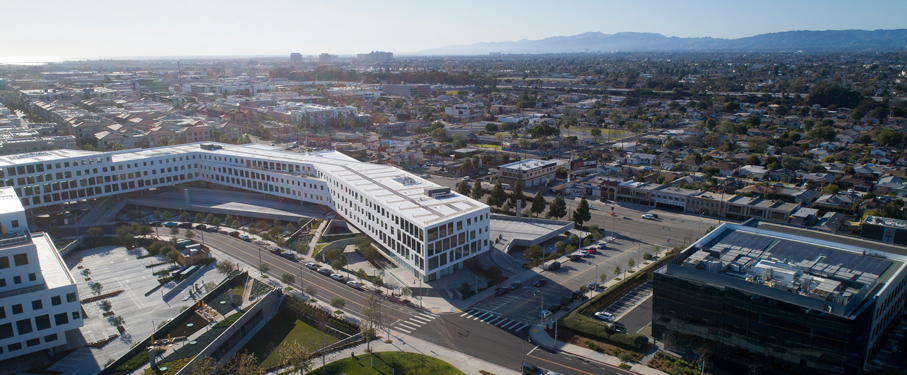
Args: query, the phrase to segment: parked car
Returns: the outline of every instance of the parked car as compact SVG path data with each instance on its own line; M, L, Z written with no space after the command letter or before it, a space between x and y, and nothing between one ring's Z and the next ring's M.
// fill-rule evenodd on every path
M597 247L598 250L603 250L607 249L607 245L606 244L602 244Z
M324 267L319 269L316 271L324 275L329 276L333 273L330 269Z
M548 310L544 310L539 313L539 317L544 319L552 315L552 312Z
M552 271L556 270L560 268L561 264L560 262L553 262L548 266L548 270L551 271Z
M207 229L207 226L204 224L199 224L195 226L195 229L203 230Z
M358 281L354 280L352 280L345 283L349 286L356 289L361 289L361 285Z
M280 255L282 252L282 250L278 248L274 247L268 247L268 251L276 255Z
M650 220L654 220L656 219L654 215L650 214L644 214L640 216L642 217L640 218Z
M521 286L521 282L517 281L518 282L513 282L509 285L509 289L511 290L515 290L519 288Z
M161 227L162 225L162 223L158 221L151 221L149 225L153 227Z
M553 304L549 306L548 305L547 310L555 312L558 311L560 311L562 307L560 304Z
M660 218L659 217L658 214L650 214L656 219Z
M296 257L296 253L292 251L282 251L284 252L280 252L280 256L281 256L289 260L296 262L298 261L298 258Z
M306 262L305 265L306 267L313 270L317 270L318 269L318 265L316 262L310 261L308 262Z
M228 234L233 237L238 238L240 234L238 231L233 231Z
M590 290L594 290L598 288L599 287L599 283L597 282L591 282L587 284L587 286Z
M592 254L596 253L598 249L594 246L591 246L585 249L588 251L591 255ZM603 244L602 246L604 246Z
M572 299L577 300L575 299L584 300L588 298L585 293L580 292L582 291L577 290L572 292Z
M343 275L339 273L333 273L329 276L333 279L337 281L343 282L345 279Z
M495 296L501 296L509 292L511 290L507 288L504 288L500 287L495 289Z
M173 227L178 225L178 223L171 221L169 221L165 223L162 225L165 227Z
M569 257L570 260L573 261L579 261L582 257L582 255L580 254L571 254Z
M192 227L192 223L188 222L183 222L185 223L179 223L177 226L177 227L182 228L187 228L187 229Z
M609 313L605 312L601 311L603 312L595 312L594 317L600 320L607 322L613 322L613 315Z
M422 178L427 179L431 177L429 174L423 174L419 176Z
M239 237L239 239L246 241L250 241L251 239L248 235L244 234L241 234Z
M538 287L539 287L543 286L547 284L547 280L545 279L538 279L540 280L536 280L533 284L533 286Z
M466 176L462 178L462 181L470 181L470 176Z

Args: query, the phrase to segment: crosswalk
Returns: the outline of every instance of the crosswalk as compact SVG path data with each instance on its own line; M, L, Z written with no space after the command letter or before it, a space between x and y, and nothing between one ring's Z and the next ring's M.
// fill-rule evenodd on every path
M422 312L404 321L399 321L393 325L394 329L398 330L405 333L409 334L413 331L437 318L439 315L428 312Z
M528 327L530 324L519 321L506 318L500 315L485 311L475 309L471 309L461 314L460 317L475 320L479 320L505 330L510 330L514 332L518 332Z

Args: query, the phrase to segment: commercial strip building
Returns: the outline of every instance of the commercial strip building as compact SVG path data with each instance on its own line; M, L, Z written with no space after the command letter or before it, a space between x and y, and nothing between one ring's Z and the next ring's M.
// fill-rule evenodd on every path
M66 332L80 328L83 324L76 282L66 266L49 236L43 233L32 233L28 231L24 209L17 198L12 187L0 188L0 277L0 361L47 349L53 355L54 348L67 345Z
M653 335L660 340L695 342L706 345L712 353L711 360L716 366L732 373L747 373L753 370L767 374L859 374L878 351L904 311L907 252L902 248L817 231L753 220L741 225L723 224L686 249L668 265L656 271L654 280Z
M64 150L0 157L0 182L15 190L23 207L34 214L34 210L55 210L68 203L180 184L199 182L272 195L294 204L317 204L329 207L374 240L392 261L417 277L429 282L464 266L462 261L489 250L489 208L481 203L394 167L360 162L336 151L313 153L287 153L275 147L252 144L239 146L214 143L195 143L175 146L107 152Z
M608 188L615 191L616 200L638 204L642 204L691 213L743 221L750 219L756 219L780 222L788 222L791 215L800 208L801 204L730 194L724 194L707 191L687 189L652 183L627 181Z
M497 175L503 183L509 184L513 186L519 181L522 183L524 188L535 186L542 185L553 179L556 172L557 162L552 160L525 159L520 161L499 166L498 168Z
M861 237L880 241L891 244L907 245L907 220L888 218L869 215L864 218L861 227Z

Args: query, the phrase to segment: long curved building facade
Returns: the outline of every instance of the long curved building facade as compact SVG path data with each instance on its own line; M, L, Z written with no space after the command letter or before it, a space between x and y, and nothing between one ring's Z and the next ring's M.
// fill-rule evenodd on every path
M288 202L316 204L327 206L371 238L392 261L424 281L434 280L463 266L463 261L489 250L489 208L484 204L392 166L361 162L335 151L312 153L291 153L263 145L232 145L216 143L195 143L174 146L106 152L60 150L0 157L0 181L3 186L13 188L26 212L91 199L186 183L201 182L277 196Z

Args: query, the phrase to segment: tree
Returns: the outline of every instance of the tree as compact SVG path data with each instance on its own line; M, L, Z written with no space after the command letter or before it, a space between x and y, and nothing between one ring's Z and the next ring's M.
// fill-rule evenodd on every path
M876 139L881 146L896 147L900 145L903 139L903 136L895 130L891 129L884 129L877 135Z
M602 131L598 128L593 128L590 132L590 133L593 137L593 138L597 140L598 137L601 136Z
M281 360L280 363L289 368L290 373L295 373L304 374L312 370L312 353L306 346L299 344L295 339L292 342L284 345L279 354Z
M469 184L465 181L461 181L457 184L456 188L456 192L462 195L469 195L470 191ZM480 180L475 182L476 186L477 185L481 184Z
M401 288L401 295L405 298L412 296L413 292L409 287L408 287L405 286Z
M217 366L216 362L211 358L206 356L196 361L192 367L189 375L208 375L216 373Z
M173 215L171 212L165 210L161 215L162 219L165 221L169 221L172 219Z
M195 236L194 232L188 229L186 229L185 234L185 238L190 240L194 238L195 238Z
M228 276L235 272L238 268L237 264L229 260L218 260L215 267L217 272L225 276Z
M629 269L635 266L635 260L631 258L632 259L629 259L627 263Z
M481 181L476 181L473 186L472 190L471 191L471 195L472 199L479 200L485 195L485 191L482 187L482 185Z
M569 243L575 247L579 246L580 244L580 239L578 235L574 233L570 235L569 239Z
M371 279L371 283L377 288L383 287L384 285L383 279L380 277L376 276Z
M221 367L217 374L220 375L264 375L264 370L259 367L259 363L255 356L244 351L235 355L234 355Z
M261 275L263 275L270 271L270 267L268 263L262 263L258 268L260 272Z
M594 224L589 226L589 230L590 234L591 235L593 240L597 241L604 237L604 236L599 227L597 224Z
M367 298L364 301L361 312L363 317L360 329L366 337L372 337L375 333L375 332L383 327L386 317L384 316L382 307L379 299L373 294L369 294ZM370 351L370 339L367 339L367 351Z
M100 226L95 226L90 228L89 228L86 234L92 241L94 241L104 235L104 228Z
M463 282L458 290L460 293L464 298L465 299L466 294L467 294L472 291L472 288L468 282Z
M108 312L112 309L112 305L110 301L109 300L105 300L100 303L100 305L101 309L106 312Z
M201 213L197 213L194 218L193 222L197 223L201 223L204 219L203 220L203 216Z
M207 223L211 223L215 218L215 216L213 214L209 213L205 218L205 222Z
M360 281L367 278L367 274L364 270L364 269L361 268L355 272L355 275Z
M221 221L219 218L215 217L211 222L211 225L215 226L217 229L221 225Z
M183 212L179 217L179 221L186 222L190 221L189 220L189 213L187 212Z
M563 197L559 196L553 200L549 206L549 213L552 218L560 219L565 216L567 212L566 203Z
M523 201L525 198L522 191L522 182L518 179L514 184L510 197L511 204L515 209L517 206L517 201Z
M616 266L614 270L615 277L619 276L622 271L622 269L618 266Z
M486 203L491 206L499 207L505 203L506 199L506 195L501 182L499 178L495 184L490 194Z
M292 273L286 272L281 277L281 281L286 284L290 285L295 283L295 277Z
M330 304L332 307L338 310L342 310L345 306L345 301L343 298L339 297L335 297L331 299Z
M463 172L463 173L468 174L468 171L473 170L474 166L471 159L469 158L464 158L464 159L460 167Z
M125 318L122 316L117 316L112 319L112 323L119 329L122 330L122 326L123 328L125 324Z
M176 237L179 233L179 229L178 227L174 225L175 226L170 227L170 234L172 237Z
M308 295L313 298L317 296L318 293L316 288L315 287L311 285L307 285L304 289L305 294Z
M607 279L607 274L604 272L599 275L600 285L601 283L602 287Z
M837 193L840 189L839 185L833 184L829 184L823 188L823 193L828 194L837 194Z
M811 139L818 138L824 139L830 142L835 140L836 136L836 132L833 128L825 126L820 126L813 129L807 132L807 137Z
M535 213L536 217L544 211L546 207L546 202L542 194L540 189L533 198L531 207L530 208L530 212Z
M543 249L538 245L534 245L527 248L524 252L524 257L529 260L536 260L540 259L544 256L543 253Z
M91 292L97 296L101 295L101 294L103 290L103 286L100 282L96 282L90 286Z
M577 226L582 227L583 223L587 221L591 220L591 214L588 202L586 201L585 196L583 196L576 209L573 214L572 220L576 223Z
M566 250L567 243L563 242L557 242L555 245L555 251L562 254L565 253L565 248Z

